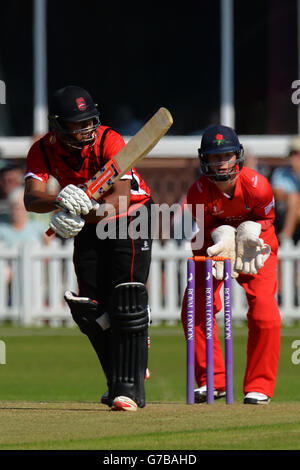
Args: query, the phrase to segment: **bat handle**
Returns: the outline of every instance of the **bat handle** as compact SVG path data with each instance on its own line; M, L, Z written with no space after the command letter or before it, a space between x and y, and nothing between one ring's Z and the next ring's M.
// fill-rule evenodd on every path
M93 195L92 193L86 185L85 189L84 189L87 195L91 200Z

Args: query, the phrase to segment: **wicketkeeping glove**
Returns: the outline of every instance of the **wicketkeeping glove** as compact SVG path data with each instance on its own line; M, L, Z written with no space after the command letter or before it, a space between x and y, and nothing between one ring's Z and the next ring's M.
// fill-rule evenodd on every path
M229 225L222 225L213 231L212 238L215 244L207 249L208 256L220 256L228 258L231 258L231 274L232 278L237 278L239 274L234 268L235 264L236 256L236 245L235 241L236 229ZM213 274L216 279L223 279L224 275L224 263L222 262L216 261L213 266Z
M67 210L63 210L58 212L53 215L49 224L53 231L63 238L71 238L77 235L81 230L86 222L78 215L71 215Z
M56 199L56 205L70 212L71 215L81 215L79 214L87 215L94 206L92 202L85 192L81 189L73 184L69 184L61 190Z
M241 223L237 229L236 240L236 262L235 267L236 271L245 273L246 274L257 274L258 270L262 268L264 264L271 252L270 246L264 243L264 239L260 238L261 229L261 225L253 221L247 221L242 223Z

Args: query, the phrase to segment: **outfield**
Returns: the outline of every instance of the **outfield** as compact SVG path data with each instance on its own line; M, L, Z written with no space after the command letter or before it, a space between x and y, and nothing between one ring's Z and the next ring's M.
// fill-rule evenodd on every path
M0 365L1 386L0 391L0 450L40 449L45 450L63 449L150 450L216 449L249 450L300 449L300 392L299 388L300 364L292 363L292 344L296 339L300 340L300 327L283 328L282 343L277 385L271 405L263 407L242 404L242 384L245 365L247 330L243 327L234 329L234 375L235 403L227 406L221 399L213 405L185 405L185 341L180 327L151 327L151 347L149 353L151 377L146 386L148 405L136 413L115 413L99 403L101 395L107 388L95 354L90 347L87 339L74 328L38 328L34 329L6 327L1 326L0 337L6 344L6 365Z

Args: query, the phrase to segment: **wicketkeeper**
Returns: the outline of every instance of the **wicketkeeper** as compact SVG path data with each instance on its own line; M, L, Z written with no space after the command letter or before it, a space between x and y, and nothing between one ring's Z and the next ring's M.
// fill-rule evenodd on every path
M218 125L208 127L203 134L199 154L202 176L188 189L187 202L192 208L193 215L199 226L199 237L204 232L204 243L202 248L193 250L195 255L231 257L232 263L232 276L245 290L249 306L247 317L249 330L247 352L247 361L244 379L244 404L269 404L275 387L280 348L280 338L281 318L275 297L277 286L277 256L278 244L273 224L275 218L273 193L270 185L266 178L252 169L244 167L243 148L234 130L226 126ZM198 387L195 391L195 402L206 401L206 385L204 263L196 263L195 352L195 373ZM225 367L218 335L216 319L214 317L214 370L215 398L225 397ZM214 279L214 315L222 309L220 290L223 283L223 262L216 262L213 269ZM204 223L197 219L197 204L204 205ZM186 295L182 305L182 322L186 333Z
M123 148L125 142L119 133L107 126L101 125L97 106L87 91L77 86L68 86L57 91L53 97L49 114L50 132L34 143L28 152L24 202L28 211L43 213L55 211L49 224L56 234L65 239L74 237L74 264L78 280L79 293L65 292L65 299L69 306L74 320L82 332L87 335L97 354L107 379L108 392L103 395L102 402L108 404L114 410L127 410L132 411L145 406L145 390L144 386L148 357L148 327L149 319L148 296L145 286L150 266L152 241L148 233L143 232L143 238L129 236L131 224L139 215L138 208L146 208L142 213L145 220L139 217L139 222L150 228L151 206L152 200L149 188L134 168L113 185L100 201L105 206L101 216L96 213L99 204L91 201L82 188L98 171ZM111 234L106 237L97 235L96 226L109 213ZM61 190L57 196L48 195L45 188L51 174L61 186Z

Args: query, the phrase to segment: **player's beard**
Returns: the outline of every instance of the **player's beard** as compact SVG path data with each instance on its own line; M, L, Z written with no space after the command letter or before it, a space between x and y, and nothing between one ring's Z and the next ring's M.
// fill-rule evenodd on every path
M63 140L62 139L64 145L70 150L76 151L83 150L83 148L87 146L89 147L93 147L95 143L96 139L96 130L92 130L92 131L86 133L87 135L90 134L90 137L84 138L80 139L82 140L77 140L74 136L67 134L66 135Z

